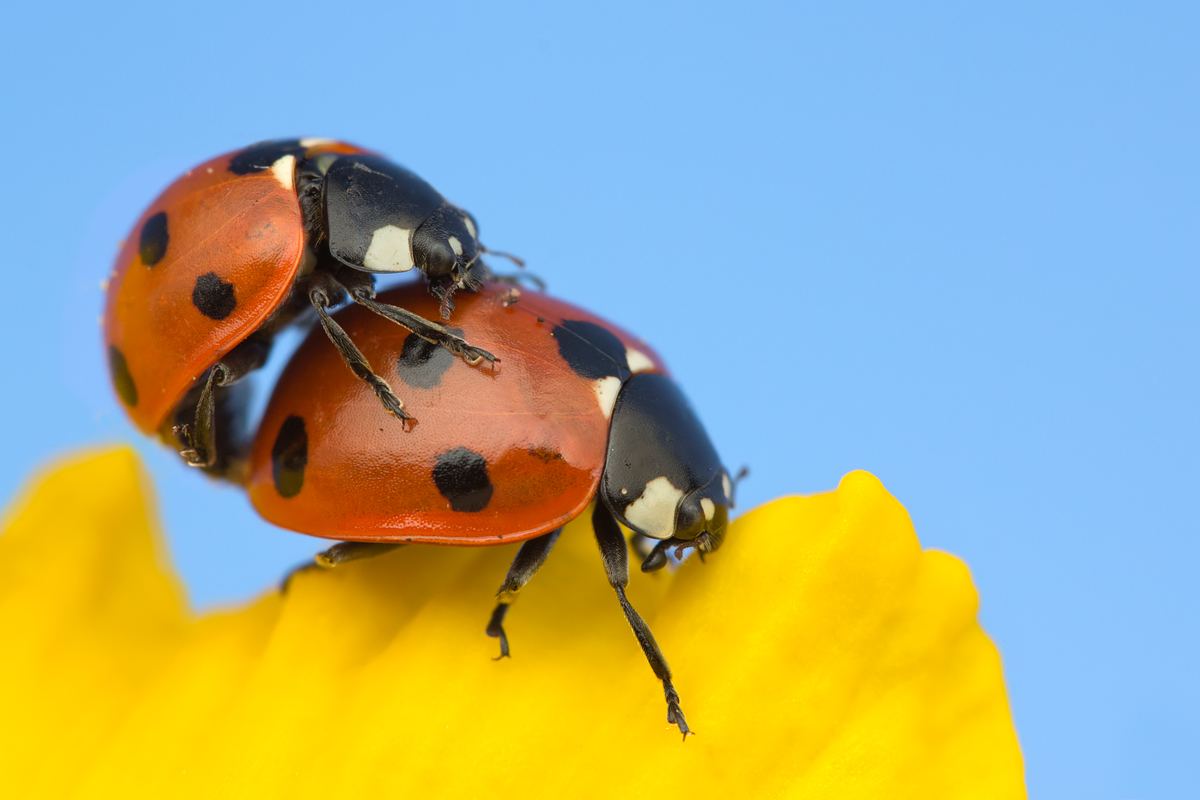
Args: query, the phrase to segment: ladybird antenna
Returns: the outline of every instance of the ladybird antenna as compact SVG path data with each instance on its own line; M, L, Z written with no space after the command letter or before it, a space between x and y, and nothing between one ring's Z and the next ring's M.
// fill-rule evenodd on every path
M539 276L530 272L519 273L493 274L487 279L494 283L503 284L516 287L526 285L540 292L545 292L547 288L547 283Z
M731 497L729 498L731 507L736 507L735 497L738 486L742 480L746 478L750 473L748 466L743 465L736 476L731 479Z
M519 276L530 283L540 292L545 292L547 288L547 284L545 280L533 273L525 273Z
M511 261L519 268L523 268L527 265L524 260L512 254L502 251L492 250L480 244L480 249L486 254L504 258Z

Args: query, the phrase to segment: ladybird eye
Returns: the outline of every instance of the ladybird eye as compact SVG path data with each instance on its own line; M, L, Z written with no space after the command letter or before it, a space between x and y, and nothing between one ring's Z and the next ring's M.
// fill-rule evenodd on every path
M457 258L455 253L448 243L440 241L432 244L426 255L425 273L430 277L441 277L450 275L457 263Z
M686 498L678 508L676 523L675 537L681 539L693 539L703 531L705 521L703 511L697 498L693 495Z

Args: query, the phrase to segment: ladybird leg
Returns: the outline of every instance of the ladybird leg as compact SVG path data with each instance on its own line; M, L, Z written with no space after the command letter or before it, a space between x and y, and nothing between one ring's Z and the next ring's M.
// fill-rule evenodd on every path
M330 569L347 562L382 555L400 547L404 543L352 542L341 542L314 556L314 563L321 568Z
M354 302L406 328L432 344L440 345L456 356L460 357L469 364L475 365L485 360L490 364L494 364L497 359L493 354L486 350L471 345L441 324L429 321L414 313L399 307L381 303L376 300L373 287L363 285L348 287L349 293Z
M500 654L495 661L510 656L509 642L503 627L503 622L509 606L514 601L517 594L543 564L562 531L562 527L524 542L515 557L497 594L500 599L486 629L487 636L500 639Z
M209 376L202 391L196 409L193 425L185 424L175 426L172 431L186 446L179 451L180 455L189 466L204 468L215 464L216 456L214 418L214 386L217 381L218 375L222 374L222 366L219 362L209 370Z
M635 556L639 558L644 558L648 556L659 540L658 540L634 530L629 537L629 543Z
M616 594L626 617L654 673L662 682L668 710L667 723L677 725L685 740L691 732L680 707L680 699L672 683L670 669L648 626L632 606L625 595L625 589L629 580L627 543L612 513L601 498L596 498L592 519L594 531L601 553L602 559L609 582Z
M641 565L641 571L645 573L656 571L666 565L669 548L677 543L673 539L660 540L646 553Z
M212 367L197 404L193 423L173 426L172 432L185 446L180 450L180 454L188 465L203 468L213 467L218 459L215 419L215 388L230 386L264 364L270 349L269 340L258 338L246 339Z
M320 569L330 569L347 562L382 555L399 547L404 543L345 542L341 542L315 555L312 561L301 564L288 572L280 582L280 591L286 594L294 577L300 573Z
M412 416L405 411L402 401L393 393L388 383L373 372L368 361L341 327L328 313L327 309L331 303L331 291L318 276L314 279L309 291L310 300L318 314L320 322L327 336L337 349L350 370L371 387L387 411L403 421L412 420Z
M469 344L461 337L453 333L440 324L428 321L416 314L399 307L380 303L357 293L351 293L355 302L388 319L408 329L427 341L440 345L469 364L476 365L486 360L489 364L493 364L498 360L495 355L488 351Z
M354 302L406 328L432 344L441 345L454 355L463 358L468 364L475 365L486 359L491 365L498 359L490 352L473 346L441 324L433 322L403 308L381 303L376 300L373 275L343 268L334 280L342 290L346 291Z

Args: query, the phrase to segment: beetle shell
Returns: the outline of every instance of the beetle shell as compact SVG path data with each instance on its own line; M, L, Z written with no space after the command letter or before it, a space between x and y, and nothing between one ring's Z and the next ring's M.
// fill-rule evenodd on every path
M324 153L354 154L368 152L352 145L328 140L282 140L227 153L198 166L171 184L146 210L121 248L107 291L104 330L111 375L119 396L137 427L154 433L204 372L278 312L293 290L305 258L305 232L294 175L297 159Z
M406 406L419 421L409 432L391 423L370 389L347 371L319 332L312 333L285 368L266 410L251 452L248 486L253 504L267 520L286 528L326 538L359 541L486 545L525 540L554 529L581 513L595 496L605 463L610 417L621 385L635 372L666 372L663 363L644 342L583 310L525 289L515 304L509 287L490 285L461 298L454 320L466 338L498 355L498 366L472 366L362 308L350 307L335 315L380 375L405 392ZM418 284L383 293L379 299L426 316L436 313L437 303Z

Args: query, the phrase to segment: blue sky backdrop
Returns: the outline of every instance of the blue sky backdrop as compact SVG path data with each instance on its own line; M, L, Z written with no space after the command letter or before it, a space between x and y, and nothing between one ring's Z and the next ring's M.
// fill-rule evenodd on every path
M83 445L135 441L153 473L174 560L198 609L233 603L260 593L321 544L260 522L238 491L216 487L134 432L110 392L99 339L100 281L140 209L180 172L215 154L265 138L302 135L342 137L388 153L476 215L489 245L521 254L557 294L624 325L657 346L694 402L728 464L753 467L740 495L746 508L785 494L828 491L852 468L872 470L910 510L923 544L964 557L981 591L981 620L1000 648L1033 796L1063 798L1200 796L1200 773L1186 763L1200 748L1197 624L1197 321L1200 202L1200 7L1193 3L517 3L206 3L16 4L7 10L0 73L7 189L0 196L9 257L7 389L0 398L0 496L10 497L38 464ZM802 544L781 538L774 558Z

